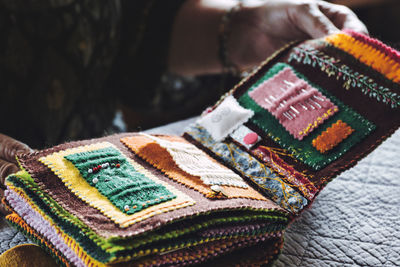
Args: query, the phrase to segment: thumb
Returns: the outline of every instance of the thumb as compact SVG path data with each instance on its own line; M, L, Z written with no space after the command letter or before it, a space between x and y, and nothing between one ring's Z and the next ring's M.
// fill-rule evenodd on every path
M307 34L312 38L320 38L324 36L332 34L336 32L340 31L327 16L323 13L321 11L316 4L307 4L299 10L295 11L293 15L295 25L303 32Z

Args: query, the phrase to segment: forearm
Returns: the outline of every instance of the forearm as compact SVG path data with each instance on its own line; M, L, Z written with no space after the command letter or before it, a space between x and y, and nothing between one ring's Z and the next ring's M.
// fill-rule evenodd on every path
M222 66L218 56L218 39L219 25L222 17L227 10L236 5L237 1L225 0L220 1L200 0L188 0L183 5L179 11L175 19L170 41L170 46L168 58L168 67L169 71L185 75L191 75L213 73L217 73L222 71Z

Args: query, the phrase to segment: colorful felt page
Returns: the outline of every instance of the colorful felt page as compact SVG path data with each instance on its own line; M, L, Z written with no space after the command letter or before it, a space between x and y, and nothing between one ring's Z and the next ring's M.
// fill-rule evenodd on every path
M223 162L240 173L254 183L256 187L263 191L266 196L285 209L293 213L297 213L303 209L308 203L307 199L305 198L289 184L283 181L281 177L266 165L262 164L254 157L233 143L227 142L216 142L204 128L197 124L194 124L189 127L186 132L186 137L189 137L191 141L204 146L208 149L218 158Z
M347 90L356 90L362 92L363 96L360 97L360 101L365 97L371 98L392 108L398 108L400 105L400 94L398 93L400 89L397 84L386 81L378 82L379 78L377 80L374 76L378 74L366 66L360 66L357 59L351 57L343 51L333 46L328 46L323 49L328 51L322 51L322 49L317 49L314 45L317 41L312 42L311 41L293 48L293 52L289 55L288 62L297 64L305 66L317 67L321 69L321 74L330 77L334 78L338 81L340 81L341 87ZM344 60L348 63L343 64ZM392 58L396 55L393 53ZM363 35L365 38L370 39Z
M369 66L383 75L394 82L399 83L400 81L400 62L398 61L399 55L391 53L393 50L388 48L388 46L374 42L371 44L372 39L363 38L361 39L359 34L357 39L350 35L345 33L340 33L325 37L324 40L328 43L348 53L359 60L364 64ZM378 45L381 48L377 48Z
M161 181L146 171L143 167L132 160L128 159L129 163L133 166L135 170L139 171L144 174L155 183L162 185L177 197L166 202L155 205L129 215L122 211L110 202L110 200L99 192L96 188L92 187L82 176L79 170L69 161L64 159L65 156L72 155L78 153L93 151L110 147L115 147L110 143L104 142L87 146L83 146L65 150L40 158L40 161L51 168L54 173L61 179L70 190L85 202L99 210L116 223L122 227L126 227L134 223L145 219L160 213L165 212L184 207L194 204L194 201L188 196L169 185Z
M245 198L263 200L267 200L260 193L248 186L245 188L234 186L220 185L221 191L217 192L211 189L211 186L204 183L199 176L191 175L180 168L176 163L173 158L164 147L162 147L152 139L143 135L138 135L122 138L121 141L140 157L147 161L153 166L164 172L168 177L193 189L200 192L209 198ZM190 144L185 139L178 137L159 137L157 138L174 142L180 142ZM219 165L221 169L225 169L226 167L220 164L206 154L203 155L210 160Z
M239 98L238 102L246 108L254 110L255 115L249 120L258 127L268 136L284 148L288 150L297 159L306 164L314 170L319 170L340 157L367 136L375 129L375 125L335 97L322 88L313 84L313 87L316 88L329 98L339 109L338 111L326 120L321 125L308 135L301 140L294 138L279 122L272 114L258 104L248 95L266 80L270 79L283 70L289 68L300 78L308 82L308 79L289 65L284 63L278 63L273 66L253 85ZM312 144L312 140L318 136L330 126L339 119L351 126L354 130L353 134L349 136L328 153L322 153L316 149Z
M399 127L400 85L396 79L399 71L400 53L377 40L363 34L347 31L319 39L290 44L278 51L261 66L237 85L226 95L235 97L243 108L253 110L254 114L244 125L260 137L248 153L255 154L259 147L266 147L281 152L280 157L285 163L285 172L290 174L290 168L302 174L307 180L285 180L293 185L299 183L312 184L314 188L297 189L308 198L312 198L326 183L343 171L351 167L393 133ZM275 116L273 108L287 104L286 91L280 89L277 82L272 89L265 89L263 93L280 90L279 100L272 102L278 96L258 94L252 92L267 82L273 82L274 77L286 68L290 68L296 77L283 73L283 84L289 86L296 84L292 79L304 81L328 99L339 110L319 124L300 140L291 135ZM351 128L342 127L339 136L332 139L333 135L323 134L339 120ZM275 163L261 155L257 157L277 173L282 167L271 166ZM213 151L200 140L198 144L206 151ZM212 108L216 109L224 100L225 96ZM285 115L293 116L298 113L293 110ZM247 149L238 139L232 138L235 142ZM190 129L187 134L188 138L192 138Z
M192 144L187 142L175 142L149 135L142 134L153 140L159 145L168 151L168 152L172 157L175 163L183 170L189 174L199 176L202 181L207 185L219 185L232 186L244 188L248 188L248 186L241 177L229 169L213 160L202 151Z
M102 237L115 239L122 238L128 238L146 232L153 231L158 225L168 224L172 226L170 230L163 230L163 236L167 235L175 238L182 234L195 231L202 228L217 224L223 224L228 223L232 220L240 222L248 220L253 220L262 215L266 221L271 215L275 220L279 219L282 224L287 224L287 213L281 208L269 199L260 200L239 198L233 198L228 201L216 199L208 199L201 194L178 183L173 182L159 171L150 166L145 162L140 161L127 147L120 142L120 138L135 135L131 133L106 137L98 139L75 142L63 144L56 147L36 152L32 154L19 155L18 159L22 167L29 172L35 182L43 193L41 197L47 201L47 196L52 198L67 212L76 217ZM98 209L88 204L66 187L63 181L42 163L37 159L62 151L82 146L95 144L102 142L110 142L126 155L131 158L133 158L141 164L145 170L166 183L170 183L195 201L195 205L172 210L171 212L160 211L151 216L138 218L136 222L124 228L122 228ZM191 226L186 229L181 229L178 223L174 224L173 221L181 221L184 218L193 218ZM199 222L196 218L200 215L208 214L213 213L212 219ZM144 235L143 240L137 241L141 245L154 239L150 237ZM218 213L227 210L232 211L228 217L219 217ZM57 216L66 216L63 212ZM46 205L51 205L51 201ZM168 231L172 232L170 235Z
M81 152L64 156L65 159L71 162L79 171L81 175L91 186L96 188L102 195L107 197L111 202L123 212L128 214L132 214L153 205L168 201L176 197L162 185L156 183L147 177L142 173L137 171L117 149L112 147L108 147L91 151Z
M276 74L271 78L266 80L261 83L253 90L249 92L249 96L260 106L264 108L274 115L288 132L297 139L301 140L312 131L321 124L328 118L339 110L332 102L304 80L300 79L291 68L287 67Z
M62 232L57 226L53 225L32 208L31 205L33 203L28 203L21 192L17 193L19 190L11 186L6 192L5 196L11 208L18 214L24 214L24 218L25 222L37 232L41 234L45 238L51 242L57 250L61 252L68 261L72 263L76 266L85 266L89 265L93 263L99 266L105 266L105 265L95 260L89 256L85 257L88 259L85 262L80 258L75 253L73 249L77 247L76 242L70 242L68 246L63 238L59 233Z

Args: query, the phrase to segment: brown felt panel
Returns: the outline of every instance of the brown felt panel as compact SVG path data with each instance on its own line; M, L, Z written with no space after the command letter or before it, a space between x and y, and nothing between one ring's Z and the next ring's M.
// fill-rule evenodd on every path
M321 188L329 181L344 171L352 167L361 159L373 150L394 132L400 126L400 108L394 109L384 104L364 95L359 88L351 88L347 90L343 88L343 81L337 80L335 76L329 77L317 67L312 67L294 62L288 63L287 60L292 47L297 44L293 44L278 52L276 56L265 62L259 69L236 86L233 90L233 94L237 99L245 92L259 79L263 76L265 72L275 64L279 62L283 62L292 65L299 72L303 74L312 82L322 87L359 113L377 126L375 130L341 157L318 171L314 171L306 165L290 157L284 157L288 164L293 165L297 170L301 172L305 171L309 176L310 180L316 185ZM375 79L377 83L399 90L399 86L394 84L372 69L364 65L361 68L355 64L346 55L334 53L334 56L340 59L344 63L361 72L369 75ZM262 145L279 148L282 148L264 133L256 126L251 123L245 125L255 131L263 137ZM332 48L327 48L322 44L318 48L328 54L332 54ZM364 69L367 69L367 74Z
M46 150L35 152L31 154L19 155L19 160L23 168L27 170L38 185L61 205L65 209L88 225L100 235L106 238L117 236L131 236L157 229L179 218L194 216L211 211L222 211L227 209L246 208L276 210L286 213L284 210L270 200L263 201L259 200L244 199L212 200L205 198L202 194L173 181L165 176L159 171L148 165L149 164L139 158L125 146L120 142L120 138L134 135L134 133L127 133L95 139L75 142L63 144ZM43 164L38 161L39 158L59 151L78 146L100 142L105 141L109 142L115 145L127 156L133 158L144 166L160 179L172 185L195 200L196 204L192 206L183 208L170 212L159 214L123 229L119 227L96 209L88 205L81 200L67 189L61 180Z

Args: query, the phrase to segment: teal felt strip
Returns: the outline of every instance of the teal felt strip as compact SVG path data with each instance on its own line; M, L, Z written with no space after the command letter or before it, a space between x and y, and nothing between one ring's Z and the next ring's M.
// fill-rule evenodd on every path
M290 151L295 157L315 170L319 170L344 154L353 146L359 142L375 129L376 126L364 118L321 87L312 83L302 74L297 71L290 65L283 63L277 63L260 79L246 92L237 101L245 108L253 110L256 114L249 120L266 133L267 135L284 148ZM248 94L264 81L270 78L286 67L290 67L296 74L300 78L306 81L312 86L317 89L334 103L340 110L329 118L301 141L294 138L289 133L270 112L259 106ZM351 126L355 131L349 137L344 140L328 153L322 154L312 146L312 140L318 136L329 127L338 120L341 120Z
M123 212L127 214L132 214L152 205L158 204L177 197L164 186L155 182L136 170L128 161L126 157L113 147L108 147L92 151L77 153L65 156L65 159L69 160L80 172L83 177L89 184L97 189L100 193L106 197L118 208ZM103 167L94 170L92 169L103 165Z

